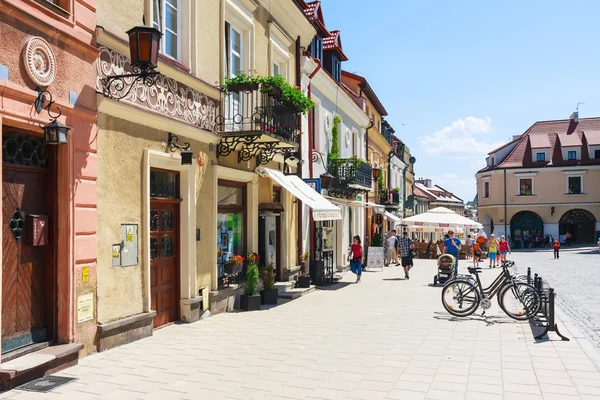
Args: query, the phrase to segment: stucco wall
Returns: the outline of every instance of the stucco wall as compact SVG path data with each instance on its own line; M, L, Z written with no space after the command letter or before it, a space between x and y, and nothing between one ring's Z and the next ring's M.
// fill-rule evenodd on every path
M97 2L97 25L102 28L126 40L126 31L136 26L143 25L144 7L144 0L129 0L125 1L119 0L103 0ZM150 23L150 21L145 22Z
M101 324L143 312L146 295L143 289L144 275L148 269L143 256L147 249L142 233L146 228L143 223L143 189L144 149L165 151L160 142L167 138L167 133L101 114L99 120L100 129L98 150L99 162L98 195L99 225L98 244L98 319ZM196 196L197 228L201 228L201 241L197 243L197 263L196 270L198 279L197 288L210 286L211 276L216 261L216 233L215 228L216 193L216 168L210 165L215 153L209 153L208 145L187 139L190 143L196 157L201 153L206 156L204 167L197 168L196 181L198 186ZM121 226L125 223L139 224L139 238L138 265L129 267L112 267L111 245L121 241Z

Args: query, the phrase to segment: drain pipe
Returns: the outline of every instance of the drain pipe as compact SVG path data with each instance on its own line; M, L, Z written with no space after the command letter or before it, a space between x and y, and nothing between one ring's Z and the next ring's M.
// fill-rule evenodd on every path
M313 154L314 128L313 121L314 123L314 109L309 112L308 120L308 140L309 158L308 156L309 164L309 172L310 178L313 178L313 165L312 158ZM313 58L313 61L318 65L315 69L309 76L308 93L308 97L312 99L312 79L322 67L321 61L317 58Z
M366 128L365 133L365 161L368 162L369 158L369 149L368 145L369 141L369 131L374 125L373 120L369 118L369 124ZM368 209L369 208L365 207L365 234L364 239L365 247L367 244L367 239L370 226L368 226ZM365 197L367 203L369 199L369 190L365 190ZM367 259L364 263L366 264ZM368 254L367 257L368 259Z
M302 253L302 236L303 228L302 230L303 212L303 204L298 198L297 201L297 266L299 263L300 257ZM297 36L295 47L295 63L296 85L297 86L301 87L302 81L301 59L302 57L301 40L300 36ZM298 152L298 157L302 161L302 134L300 132ZM302 162L300 161L297 167L298 178L303 179L303 169ZM298 126L302 127L302 115L299 115L297 120Z

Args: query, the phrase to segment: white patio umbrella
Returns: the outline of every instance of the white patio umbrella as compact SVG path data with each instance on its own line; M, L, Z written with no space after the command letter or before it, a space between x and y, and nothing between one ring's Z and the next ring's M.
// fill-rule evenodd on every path
M446 232L451 229L459 231L482 228L482 224L460 215L449 209L444 207L438 207L427 211L427 212L403 219L401 224L406 226L410 230L425 232Z

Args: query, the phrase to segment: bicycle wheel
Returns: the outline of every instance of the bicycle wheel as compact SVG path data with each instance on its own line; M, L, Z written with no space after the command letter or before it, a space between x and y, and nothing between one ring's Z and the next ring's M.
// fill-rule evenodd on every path
M447 283L442 290L442 302L445 309L451 314L458 317L464 317L470 315L476 311L479 306L480 300L480 295L477 286L472 282L465 280L454 280Z
M541 299L539 294L535 288L525 282L516 281L505 285L498 294L498 302L502 310L510 317L516 320L524 321L532 318L539 312L541 305Z

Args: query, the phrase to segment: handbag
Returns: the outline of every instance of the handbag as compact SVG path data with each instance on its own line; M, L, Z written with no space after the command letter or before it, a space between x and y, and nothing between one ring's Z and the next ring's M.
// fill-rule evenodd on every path
M415 249L410 249L409 253L409 257L412 258L416 258L416 254L414 250Z

